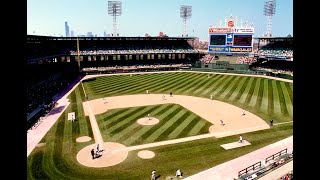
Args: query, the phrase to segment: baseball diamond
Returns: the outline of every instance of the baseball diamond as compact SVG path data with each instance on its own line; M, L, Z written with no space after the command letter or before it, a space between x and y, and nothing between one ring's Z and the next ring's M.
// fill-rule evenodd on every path
M292 82L256 76L244 76L226 74L210 73L209 79L207 73L175 71L177 72L139 73L103 75L96 76L94 80L78 83L68 96L69 104L56 122L40 142L45 144L34 149L28 157L28 179L93 179L148 179L150 175L146 172L150 171L148 167L155 167L163 178L172 175L172 169L181 166L186 177L245 154L292 135L292 92L293 86ZM235 142L239 138L238 134L242 134L250 145L228 150L223 149L220 145ZM149 114L160 121L156 124L147 126L136 123L138 119L145 118ZM92 160L90 154L90 150L95 147L99 142L103 150L99 158ZM155 154L149 158L141 158L137 155L143 150L148 150ZM73 122L67 120L69 112L74 112L77 119ZM90 141L78 142L78 138L85 136L91 137ZM274 119L275 124L280 123L272 127L268 125L269 119ZM220 119L224 120L225 126L220 125ZM166 95L166 100L162 100L162 95ZM108 103L104 103L103 98L108 99ZM149 89L149 95L144 92ZM246 115L241 115L244 109ZM98 126L92 126L92 121ZM168 96L171 91L173 96ZM212 93L213 99L209 99Z

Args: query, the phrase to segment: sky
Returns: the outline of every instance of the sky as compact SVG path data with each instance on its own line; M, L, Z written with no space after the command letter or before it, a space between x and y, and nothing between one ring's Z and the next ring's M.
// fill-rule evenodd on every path
M240 19L254 24L255 32L253 37L261 37L266 32L267 24L267 17L263 15L264 4L265 0L121 0L122 4L122 12L121 16L117 17L117 26L121 36L143 36L147 33L152 36L156 36L161 32L171 37L181 36L183 33L183 21L180 15L180 6L185 5L192 6L192 13L191 18L187 20L187 32L190 36L199 37L200 40L208 40L208 29L210 25L219 24L220 19L224 20L227 17L233 16L233 19L238 16L238 23L240 26ZM74 31L75 35L86 35L89 31L98 36L103 36L104 31L108 34L113 32L113 17L107 14L108 6L108 0L27 0L27 34L38 35L61 36L65 36L65 22L68 22L69 28ZM276 3L276 9L275 14L272 18L272 33L274 37L285 37L289 34L293 35L293 0L278 0Z

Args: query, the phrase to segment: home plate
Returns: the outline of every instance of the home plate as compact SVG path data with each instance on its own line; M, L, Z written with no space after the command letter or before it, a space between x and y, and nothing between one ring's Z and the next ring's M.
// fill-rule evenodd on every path
M250 145L252 144L247 141L245 140L244 139L242 143L239 142L239 141L231 143L220 145L222 147L227 150L230 149L236 148L244 146Z

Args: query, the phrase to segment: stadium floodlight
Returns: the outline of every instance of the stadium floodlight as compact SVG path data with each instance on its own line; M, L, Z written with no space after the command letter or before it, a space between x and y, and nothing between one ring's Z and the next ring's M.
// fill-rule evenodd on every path
M122 2L120 1L108 1L108 15L114 16L113 17L113 31L112 35L115 36L119 36L118 30L117 27L117 16L121 16L122 12Z
M192 14L192 6L181 5L180 10L180 16L183 20L183 35L186 36L187 36L187 19L190 19Z
M272 16L275 15L276 5L276 0L267 0L264 4L264 15L267 16L267 32L265 36L272 37Z

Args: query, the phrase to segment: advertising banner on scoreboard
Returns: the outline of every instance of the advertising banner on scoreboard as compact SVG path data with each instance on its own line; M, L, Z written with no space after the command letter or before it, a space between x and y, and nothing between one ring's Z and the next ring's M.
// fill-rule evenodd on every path
M230 47L229 50L229 52L252 52L252 48L250 47L240 47L242 48L238 47Z
M209 52L229 52L229 47L225 47L213 46L209 46L208 50L209 48Z
M237 33L246 33L253 34L254 33L254 29L252 28L236 28L232 30L234 31L232 32Z
M209 28L209 34L212 33L222 33L231 32L231 28L211 28L213 27Z

